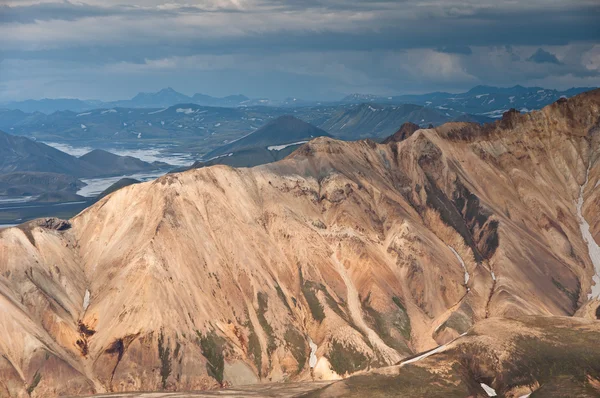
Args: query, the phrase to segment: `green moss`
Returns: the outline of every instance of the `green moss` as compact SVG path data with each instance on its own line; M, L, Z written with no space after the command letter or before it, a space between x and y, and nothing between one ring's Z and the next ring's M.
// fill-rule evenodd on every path
M317 290L313 288L314 283L307 281L301 285L302 292L306 300L312 315L314 319L318 322L322 322L325 318L324 308L320 302L316 294Z
M300 372L304 367L306 363L308 352L308 346L306 342L305 338L296 328L289 327L286 331L284 336L286 343L287 348L289 349L294 357L298 363L298 372Z
M42 374L37 371L36 371L33 377L33 379L31 383L27 388L27 392L30 396L36 387L37 387L41 380L42 376Z
M253 360L258 371L259 378L263 377L262 376L262 351L259 339L254 329L252 322L248 320L247 326L249 330L248 341L248 354Z
M399 310L384 314L380 313L370 306L368 302L369 296L362 302L362 309L366 316L365 319L371 328L379 335L386 345L395 349L400 352L409 353L413 353L409 347L404 339L410 340L410 322L405 314ZM409 334L406 337L407 321Z
M394 303L398 308L398 312L397 317L394 322L394 326L399 329L403 337L408 341L411 339L411 335L412 331L410 319L408 315L407 311L400 298L394 296L392 299Z
M276 285L275 288L277 292L278 296L282 302L286 307L288 310L290 314L292 314L292 310L288 302L284 293L279 285Z
M580 291L580 287L578 284L576 291L571 291L568 289L557 280L553 277L552 276L552 281L555 286L568 297L571 302L573 309L575 309L578 307L578 303Z
M372 374L354 376L308 394L304 397L310 398L340 396L353 398L376 397L417 397L440 398L463 398L469 396L474 396L477 386L471 385L459 378L449 377L443 374L431 373L425 369L417 366L408 365L404 367L395 375ZM452 369L456 372L461 371Z
M544 335L538 336L531 336L519 335L512 339L511 355L504 359L501 368L497 372L495 382L496 390L500 392L507 391L517 386L554 383L578 384L582 386L588 385L590 379L600 379L600 352L597 348L600 337L599 332L574 328L568 325L558 326L552 323L557 321L553 318L536 317L534 321L530 320L523 325L538 330ZM494 358L495 354L490 348L482 344L474 345L461 344L457 349L461 362L465 368L470 370L473 375L477 379L481 358Z
M268 297L264 292L259 292L257 295L258 304L259 306L257 314L258 319L260 324L267 336L268 340L267 353L271 354L277 347L273 329L268 322L265 316L265 314L268 308Z
M209 332L205 336L201 335L199 331L197 331L199 345L200 345L202 354L207 360L206 368L209 375L214 378L222 385L223 383L224 357L223 353L225 345L225 340L220 337L213 331Z
M452 329L460 334L464 333L470 329L472 325L472 321L466 315L461 312L455 311L449 317L437 330L436 335L440 333L446 329Z
M159 359L161 363L160 372L162 383L162 388L166 389L167 384L167 380L172 370L171 363L171 359L170 342L165 343L163 331L161 330L158 340L158 347Z
M370 362L366 356L361 352L350 346L346 346L337 340L332 340L330 350L328 355L331 366L334 371L340 375L343 375L347 373L353 373L366 368Z

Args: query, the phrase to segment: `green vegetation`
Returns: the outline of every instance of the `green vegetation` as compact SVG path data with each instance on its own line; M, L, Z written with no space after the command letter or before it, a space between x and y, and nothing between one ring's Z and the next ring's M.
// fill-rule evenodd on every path
M277 292L278 296L281 300L288 310L290 314L292 314L292 310L288 302L284 293L279 285L276 285L275 288Z
M458 377L452 376L446 378L444 374L430 373L426 369L412 365L407 365L396 375L371 374L367 375L357 375L306 395L307 398L341 396L354 398L373 397L417 397L440 398L462 398L474 395L472 390L478 386L470 386ZM453 369L452 374L460 374L461 369Z
M308 351L308 346L306 342L305 338L296 328L289 327L286 331L284 336L286 343L287 347L291 352L294 357L298 363L298 372L300 372L304 367L306 363Z
M206 368L209 375L215 379L222 385L223 383L224 359L223 353L225 345L225 340L220 337L213 331L209 332L204 337L198 330L197 332L199 345L200 345L202 354L207 360Z
M361 352L350 346L348 347L336 340L332 340L329 355L329 360L333 370L340 375L343 375L347 373L353 373L360 370L365 369L370 362L366 356Z
M277 347L273 329L265 318L265 314L268 308L268 296L262 292L257 293L257 298L259 306L257 317L261 326L267 335L268 341L267 351L270 355Z
M452 329L460 334L464 333L470 329L472 325L471 319L467 317L464 313L458 311L454 311L449 317L437 330L436 335L446 329Z
M313 220L312 223L313 226L320 229L327 229L327 226L320 220Z
M403 339L410 340L410 321L405 313L399 310L384 314L380 313L370 306L368 302L369 296L361 303L363 310L366 316L366 320L374 331L377 333L386 344L400 352L408 353L412 353L412 351ZM408 337L406 333L408 329ZM396 333L394 329L398 331Z
M41 380L42 376L40 372L39 374L39 371L36 371L33 377L33 379L31 383L27 388L27 392L30 396L34 390L38 385Z
M169 340L165 346L164 335L162 329L158 338L158 347L159 359L161 363L160 373L162 382L162 388L166 389L167 384L167 380L172 370L171 363L171 359L170 342Z
M580 292L580 287L579 283L576 291L572 291L568 289L557 280L553 277L552 276L552 281L554 285L570 299L573 309L576 309L578 305L579 296Z
M307 281L302 283L301 287L303 295L304 295L312 315L314 319L318 322L322 322L325 318L324 308L320 302L316 294L316 290L313 288L314 282Z
M579 396L568 390L573 386L586 389L590 387L590 381L600 379L600 352L597 348L600 337L599 332L579 328L575 328L568 324L559 325L551 323L557 321L552 318L537 317L523 325L540 332L542 336L524 335L517 335L511 342L511 355L506 356L502 361L501 366L496 372L496 390L501 393L517 386L538 384L545 387L544 392L554 391L555 395L540 393L531 396ZM483 344L472 345L462 344L457 349L461 364L473 374L475 379L479 376L478 371L482 366L482 358L496 358L495 352Z
M399 309L398 318L394 321L394 325L400 330L403 336L407 341L411 339L411 335L412 331L410 319L408 315L407 311L400 298L394 296L392 299L395 304Z
M305 281L300 273L301 281L301 288L302 292L305 297L312 315L315 320L319 322L323 321L325 317L324 308L317 296L317 292L321 291L325 297L325 300L327 304L336 314L349 323L351 323L350 321L335 299L331 295L328 291L325 285L311 281Z
M245 326L249 328L248 343L248 354L252 357L258 372L259 379L262 377L262 351L260 343L258 336L255 331L252 323L249 319Z

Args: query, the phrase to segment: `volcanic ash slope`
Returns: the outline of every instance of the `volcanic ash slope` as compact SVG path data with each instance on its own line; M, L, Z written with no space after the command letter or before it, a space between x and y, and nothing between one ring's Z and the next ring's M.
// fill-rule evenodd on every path
M403 358L453 340L486 318L537 315L571 316L578 312L592 318L598 301L588 299L596 272L581 233L577 207L581 187L584 183L582 212L596 241L600 241L600 212L598 208L600 90L557 102L531 115L509 112L493 126L451 122L436 129L418 130L399 142L382 145L368 141L342 142L323 137L313 140L282 161L246 170L217 166L164 176L153 182L128 186L106 197L70 221L40 220L0 231L0 395L47 396L113 391L194 390L267 381L333 379L371 368L395 364ZM310 368L311 342L316 344L316 365Z

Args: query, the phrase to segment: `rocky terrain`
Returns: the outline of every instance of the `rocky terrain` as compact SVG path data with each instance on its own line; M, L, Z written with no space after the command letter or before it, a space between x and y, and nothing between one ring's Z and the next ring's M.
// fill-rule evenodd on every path
M311 392L317 396L358 395L371 385L381 397L405 390L409 396L487 396L492 390L505 396L563 396L555 392L570 391L575 396L593 396L600 390L598 304L600 220L598 185L600 180L600 89L559 101L528 115L510 110L495 124L448 123L436 128L415 130L408 125L384 145L372 141L342 142L325 136L310 141L281 161L245 170L220 165L166 175L153 182L129 185L107 196L70 220L42 219L0 231L0 396L40 397L128 391L197 390L270 382L336 380L357 373L363 373ZM427 357L416 355L434 349Z

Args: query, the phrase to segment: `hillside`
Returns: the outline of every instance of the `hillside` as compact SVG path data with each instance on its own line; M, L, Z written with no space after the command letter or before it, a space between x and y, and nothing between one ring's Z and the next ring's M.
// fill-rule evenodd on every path
M384 137L389 135L396 131L399 126L407 122L411 122L423 126L427 126L431 124L437 125L452 119L452 115L446 115L435 110L426 108L418 105L400 105L391 107L374 104L368 104L365 103L346 109L341 110L335 115L325 122L321 127L335 136L342 137L346 139L354 139L374 137Z
M260 128L249 134L239 139L224 145L207 154L204 158L210 159L215 157L243 151L259 149L274 151L285 149L283 147L294 144L304 143L314 138L324 136L330 136L327 132L299 119L292 116L287 115L279 117L274 120L270 121ZM271 146L271 149L266 148Z
M103 150L94 150L78 158L42 143L23 137L11 135L0 131L0 173L23 172L39 172L63 174L78 177L96 177L122 174L132 172L154 170L170 166L160 162L148 163L133 157L116 155Z
M325 397L330 387L365 396L369 380L383 395L406 387L406 381L419 381L420 393L432 392L432 384L449 393L441 396L484 396L483 383L508 396L565 390L595 392L598 388L598 321L600 267L596 255L600 238L600 89L551 104L540 111L524 114L509 110L494 124L448 123L435 128L419 129L383 145L370 140L345 142L326 137L315 138L279 162L240 170L221 165L165 175L157 180L123 187L69 220L43 219L0 231L0 327L0 393L36 397L125 391L198 390L266 382L333 380L376 368L397 378L365 373L314 393ZM399 368L395 365L436 347L435 355Z
M11 172L13 173L0 174L0 196L26 196L37 195L46 192L56 192L60 191L73 193L85 185L80 180L75 177L63 174L42 172Z
M104 150L96 149L78 158L81 160L93 166L107 174L114 174L133 173L141 171L154 170L169 167L167 163L157 162L149 163L134 157L116 155Z

